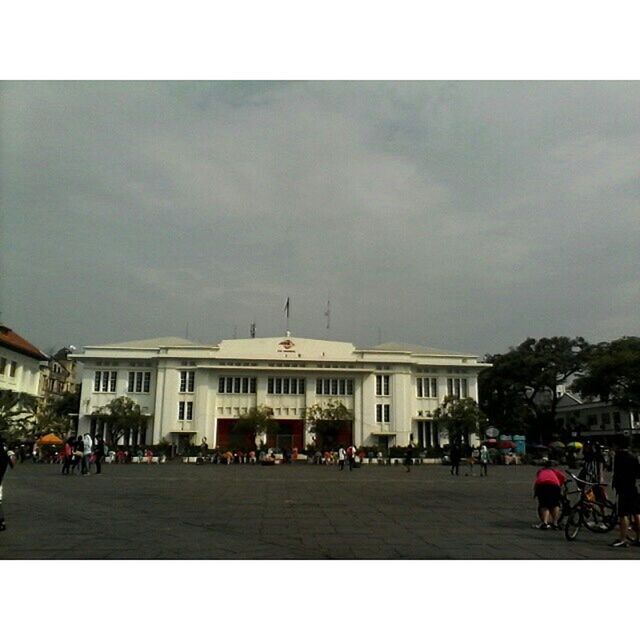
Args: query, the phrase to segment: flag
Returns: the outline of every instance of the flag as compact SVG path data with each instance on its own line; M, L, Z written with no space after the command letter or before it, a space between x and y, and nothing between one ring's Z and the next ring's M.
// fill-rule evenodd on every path
M256 336L256 324L254 321L250 326L250 336L251 338L255 338Z
M290 310L290 299L291 298L287 297L286 302L284 308L285 313L286 311L286 317L289 318Z
M324 314L327 319L326 328L329 329L330 327L330 300L328 299L327 303L327 307L325 312Z

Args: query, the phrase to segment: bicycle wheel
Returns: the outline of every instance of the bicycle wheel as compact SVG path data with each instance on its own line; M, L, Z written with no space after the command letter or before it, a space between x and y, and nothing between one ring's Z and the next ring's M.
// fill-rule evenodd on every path
M564 531L566 540L571 541L575 540L583 523L582 510L578 504L568 513L567 520Z
M609 501L601 503L599 502L591 504L587 512L583 512L583 524L588 530L594 533L606 533L611 531L616 526L617 520L617 514L616 505Z

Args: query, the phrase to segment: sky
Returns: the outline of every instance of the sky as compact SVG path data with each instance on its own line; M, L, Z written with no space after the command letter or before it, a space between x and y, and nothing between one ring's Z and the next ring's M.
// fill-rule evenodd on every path
M0 320L43 350L172 335L208 342L247 336L253 321L258 336L283 336L285 329L284 304L289 296L292 335L350 341L359 346L398 341L479 354L503 352L530 336L579 335L595 342L640 333L640 206L640 82L7 82L0 82ZM325 314L329 298L331 311L329 331Z

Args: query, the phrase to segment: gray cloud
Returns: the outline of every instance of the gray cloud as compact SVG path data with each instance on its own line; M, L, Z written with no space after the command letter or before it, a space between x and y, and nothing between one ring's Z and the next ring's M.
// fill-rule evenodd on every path
M86 344L183 332L188 321L191 335L206 341L247 334L250 321L257 321L259 336L283 331L282 307L287 294L292 298L291 328L298 334L323 337L326 297L332 293L332 337L364 344L383 338L479 352L502 350L530 335L578 334L596 340L637 333L640 134L639 83L356 82L4 83L0 84L1 319L43 348L70 342Z

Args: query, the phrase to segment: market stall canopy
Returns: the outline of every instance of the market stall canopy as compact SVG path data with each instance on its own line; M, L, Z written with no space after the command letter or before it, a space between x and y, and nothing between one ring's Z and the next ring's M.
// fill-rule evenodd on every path
M583 444L579 442L572 442L567 445L567 447L569 447L579 449L583 448Z
M503 449L511 449L516 447L516 445L513 441L509 440L504 440L497 443L498 448Z
M549 447L552 448L560 449L565 448L565 446L562 442L558 441L556 441L549 444Z
M38 444L43 445L60 445L64 443L59 437L52 433L50 433L41 437L38 441Z

